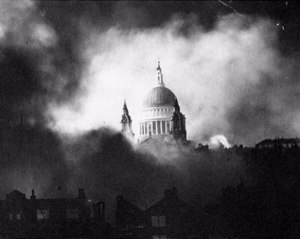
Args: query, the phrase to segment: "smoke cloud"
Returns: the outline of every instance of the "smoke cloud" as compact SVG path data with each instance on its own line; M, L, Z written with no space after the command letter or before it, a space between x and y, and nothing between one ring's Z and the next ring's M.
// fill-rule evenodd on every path
M93 28L85 29L86 36L81 53L86 62L86 67L81 79L81 94L71 101L61 105L53 104L49 106L49 113L54 119L50 127L59 132L67 133L84 132L107 125L118 129L123 101L126 100L133 121L135 133L143 99L148 91L157 84L155 75L156 59L160 59L166 85L177 95L182 112L186 115L188 138L198 141L208 140L212 136L216 134L224 134L230 142L252 144L263 138L279 135L293 135L300 132L296 120L300 115L294 107L287 107L287 100L295 104L299 98L296 88L290 89L289 71L290 61L281 56L277 48L277 31L271 20L235 15L227 15L220 19L212 30L206 31L196 22L196 17L192 15L188 18L174 17L163 26L149 29L122 29L117 26L109 28L106 32L99 32ZM282 127L282 122L291 122Z
M248 184L252 180L248 177L246 167L241 157L233 151L228 151L194 152L191 147L176 145L144 145L135 149L122 134L108 128L101 128L101 130L96 130L75 138L68 136L64 136L64 148L65 156L69 171L67 184L69 189L76 193L77 187L84 187L89 197L93 199L100 199L107 202L108 216L109 220L113 221L115 206L115 196L122 194L127 199L135 203L142 208L148 207L161 198L165 189L172 187L177 187L182 198L191 203L197 197L197 203L204 205L209 201L214 200L223 187L230 185L239 183L242 177Z
M228 15L221 17L208 29L202 25L196 15L183 16L175 15L166 22L154 19L147 11L122 2L103 7L106 13L99 14L95 5L73 1L62 4L58 2L0 1L0 56L1 130L1 193L7 193L12 189L17 188L27 193L34 187L39 197L56 196L58 190L65 196L77 193L77 187L84 187L88 196L108 202L114 201L115 195L120 194L144 207L159 199L164 189L175 185L187 198L200 194L203 202L213 199L223 186L236 183L247 175L243 159L235 153L224 151L194 153L191 147L136 147L127 142L119 132L123 101L126 100L134 125L134 130L137 134L137 124L143 100L148 91L156 85L156 60L160 58L165 84L177 95L182 112L186 115L188 139L207 143L212 136L223 135L227 138L216 137L223 145L236 143L253 144L263 138L299 134L299 57L284 57L278 50L278 30L271 20L237 15ZM111 216L114 207L109 205ZM201 8L203 13L209 8Z
M56 67L58 55L64 54L59 49L59 38L54 29L44 18L36 3L32 1L3 1L0 4L1 13L0 22L0 93L1 97L0 108L0 145L1 167L1 192L3 196L15 188L29 194L31 189L35 189L38 196L56 196L63 193L58 191L58 187L62 189L66 196L71 192L66 186L68 179L68 170L65 161L60 140L56 134L49 129L45 127L47 119L44 114L44 110L49 102L59 100L61 92L68 93L68 88L63 81L66 67Z
M210 143L209 141L210 145L208 145L212 148L220 148L218 147L230 148L231 146L226 138L222 135L216 135L210 138Z

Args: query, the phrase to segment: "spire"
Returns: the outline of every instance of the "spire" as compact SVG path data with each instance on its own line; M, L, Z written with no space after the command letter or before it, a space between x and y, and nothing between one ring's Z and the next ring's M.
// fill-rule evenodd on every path
M123 114L121 118L121 132L123 133L127 136L133 139L134 135L132 131L132 126L131 128L132 121L126 104L126 100L124 100L123 110Z
M132 120L131 122L131 117L130 117L128 109L126 104L126 100L124 100L123 111L123 113L121 123L129 123L131 124Z
M158 83L159 86L164 86L163 77L162 71L160 66L160 62L158 59L158 65L156 69L157 73Z
M124 100L123 111L124 114L127 115L129 114L128 109L126 104L126 100Z

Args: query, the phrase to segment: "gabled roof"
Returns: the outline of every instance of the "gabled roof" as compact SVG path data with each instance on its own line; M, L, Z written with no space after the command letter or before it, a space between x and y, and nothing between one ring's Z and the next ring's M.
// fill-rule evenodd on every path
M11 192L12 193L7 194L7 198L8 200L21 199L26 199L26 195L18 190L16 190L16 189Z
M170 201L169 199L164 198L162 199L147 209L147 213L148 212L159 210L165 208L175 207L179 209L193 210L192 209L192 207L188 204L182 200L178 198L178 199Z
M141 213L145 211L141 209L134 204L130 202L123 198L125 197L121 196L118 196L117 198L118 206L123 208L127 210L133 210L133 211Z
M188 204L182 200L177 196L177 190L178 189L174 188L172 189L165 190L165 194L163 198L159 201L146 210L148 211L147 212L159 211L164 210L174 209L183 210L193 211L192 207Z

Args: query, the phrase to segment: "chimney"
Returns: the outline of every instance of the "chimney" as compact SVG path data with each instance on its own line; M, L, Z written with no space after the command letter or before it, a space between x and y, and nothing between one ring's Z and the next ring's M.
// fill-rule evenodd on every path
M36 198L35 191L36 190L32 189L31 193L32 191L30 199L33 200L37 199Z
M84 189L83 188L79 188L78 194L78 198L81 199L85 199L86 197L85 196Z

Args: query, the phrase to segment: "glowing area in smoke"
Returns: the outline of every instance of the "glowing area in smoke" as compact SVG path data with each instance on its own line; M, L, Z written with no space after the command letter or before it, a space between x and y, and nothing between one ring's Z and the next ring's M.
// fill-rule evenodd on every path
M108 126L119 130L123 103L125 98L133 123L133 131L137 136L139 115L144 97L151 89L157 85L156 72L156 59L160 57L165 86L172 90L178 99L182 113L186 115L187 135L190 140L202 140L204 135L212 136L221 132L226 135L232 134L231 122L228 117L246 96L254 97L259 91L259 85L266 77L273 81L279 80L278 53L274 47L276 39L274 31L274 26L270 21L262 19L249 23L248 18L229 15L220 19L212 30L204 31L200 25L193 23L193 31L187 36L181 33L188 19L173 19L168 23L161 27L148 30L125 30L114 26L103 33L92 28L90 34L84 34L87 38L83 44L81 53L86 65L82 73L81 88L78 95L69 101L48 107L48 112L53 120L50 127L56 131L70 133L97 129L103 126ZM264 99L264 107L270 107L273 99ZM271 97L270 93L265 97Z
M231 146L231 145L228 141L226 137L223 135L216 135L212 137L211 137L209 141L209 144L211 148L221 148L219 147L230 148Z

